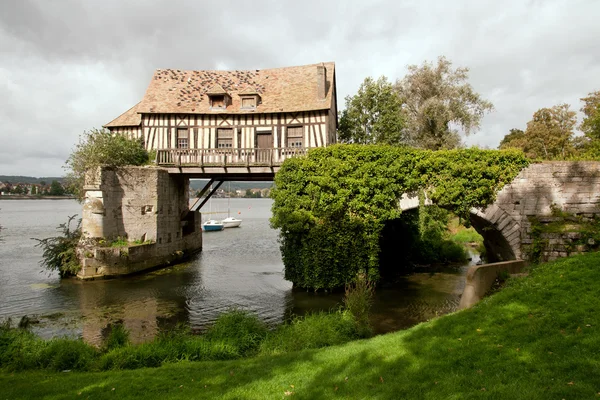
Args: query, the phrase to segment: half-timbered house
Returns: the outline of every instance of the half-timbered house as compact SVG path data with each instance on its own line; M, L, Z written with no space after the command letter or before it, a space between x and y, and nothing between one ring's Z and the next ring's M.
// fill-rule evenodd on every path
M221 165L262 164L279 165L286 157L305 153L306 149L326 146L336 142L337 117L335 63L330 62L302 66L244 71L191 71L167 69L156 70L142 100L133 107L104 126L111 131L142 139L147 150L157 150L157 162L161 165L207 165L215 162Z

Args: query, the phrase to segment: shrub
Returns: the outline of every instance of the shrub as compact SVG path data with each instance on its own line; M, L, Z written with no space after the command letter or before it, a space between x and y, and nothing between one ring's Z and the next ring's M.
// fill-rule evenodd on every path
M110 332L104 343L104 348L107 350L111 350L113 349L127 346L130 343L129 332L122 324L117 324L111 326Z
M41 355L43 362L47 368L57 371L70 370L77 370L82 371L89 370L93 362L97 356L97 350L92 346L87 344L81 340L68 339L64 338L53 339L48 342Z
M113 167L128 165L143 165L148 162L149 156L143 145L141 139L131 139L124 135L118 134L113 134L107 130L92 129L83 133L80 137L79 141L74 150L65 163L65 167L68 171L66 176L70 191L76 195L81 201L83 197L83 188L86 172L94 169L102 165Z
M345 292L345 296L343 301L346 309L350 312L354 319L356 326L357 333L362 337L367 337L372 335L372 328L369 319L371 307L373 303L374 288L372 283L366 279L365 275L359 275L354 283L346 286Z
M57 228L63 235L41 239L32 239L38 241L35 247L41 247L43 251L40 263L43 267L50 271L57 271L61 277L76 275L81 268L76 253L76 247L81 236L81 220L78 221L75 229L71 229L71 222L77 215L68 216L68 220L65 224L60 224Z
M260 347L260 354L277 354L308 349L312 349L341 344L354 340L360 337L355 320L351 313L347 311L337 310L339 311L327 313L322 312L294 318L290 323L281 325L267 335Z
M205 335L206 338L212 342L220 342L238 349L240 356L245 356L254 353L258 348L261 342L265 337L267 333L267 327L258 317L247 312L239 310L231 310L219 316L213 326L209 328Z

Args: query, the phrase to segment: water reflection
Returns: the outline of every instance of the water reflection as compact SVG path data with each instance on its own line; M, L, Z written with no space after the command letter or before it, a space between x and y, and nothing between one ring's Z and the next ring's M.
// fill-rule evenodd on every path
M150 273L121 279L84 282L73 279L61 281L55 274L39 273L38 262L42 254L28 238L54 236L56 226L65 221L66 217L80 212L80 204L68 201L6 201L1 204L0 220L5 240L0 246L0 318L37 315L36 332L45 337L66 335L83 337L88 342L99 344L114 324L121 323L130 331L132 342L142 342L151 339L162 329L170 329L180 322L188 323L196 331L204 329L224 311L234 308L249 310L273 326L292 316L319 310L329 310L340 306L343 293L318 293L292 290L292 284L283 279L283 269L276 232L269 227L271 200L231 199L231 211L243 219L242 228L204 234L203 252L189 262ZM377 334L405 328L456 309L463 288L466 267L433 273L419 273L408 276L389 286L377 288L372 321ZM212 209L227 210L227 200L214 199Z

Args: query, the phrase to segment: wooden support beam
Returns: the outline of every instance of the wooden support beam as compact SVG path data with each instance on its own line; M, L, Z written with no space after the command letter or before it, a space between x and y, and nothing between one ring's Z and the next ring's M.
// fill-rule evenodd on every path
M193 204L190 208L190 211L195 211L197 210L202 206L198 207L198 206L202 200L202 196L206 193L214 182L216 180L212 177L209 181L202 189L199 193L197 198Z
M219 181L215 187L213 189L203 200L196 210L197 210L201 209L212 196L218 189L222 184L225 181Z

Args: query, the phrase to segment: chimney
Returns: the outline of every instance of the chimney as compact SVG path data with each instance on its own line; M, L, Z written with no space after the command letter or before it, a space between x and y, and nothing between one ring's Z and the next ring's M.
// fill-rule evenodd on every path
M321 64L317 66L317 96L319 100L323 100L326 98L327 90L327 82L326 69L324 65L325 64Z

